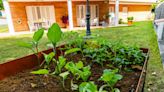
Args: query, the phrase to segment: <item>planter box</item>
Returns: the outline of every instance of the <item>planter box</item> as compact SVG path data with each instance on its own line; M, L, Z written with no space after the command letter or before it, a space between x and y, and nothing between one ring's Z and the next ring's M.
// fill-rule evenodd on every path
M37 61L37 57L34 54L18 59L2 64L0 64L0 80L4 79L5 78L20 72L24 70L31 69L35 67L35 65L36 67L38 63ZM137 87L135 92L141 92L143 91L144 83L146 75L147 63L148 62L149 50L145 48L141 48L141 51L142 49L143 53L146 53L146 56L142 71L140 77L138 81ZM60 54L61 56L61 53L59 49L60 48L64 47L65 46L61 46L57 48L57 52L56 59ZM39 60L42 61L43 61L44 58L42 54L41 55L41 51L39 54ZM47 50L43 51L43 53L48 53L52 52L52 49Z

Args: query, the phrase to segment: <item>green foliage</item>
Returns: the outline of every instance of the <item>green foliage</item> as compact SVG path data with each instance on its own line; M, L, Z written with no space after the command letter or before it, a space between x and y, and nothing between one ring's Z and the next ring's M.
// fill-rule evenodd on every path
M83 53L85 57L88 57L92 59L92 61L97 63L101 65L102 66L104 65L102 64L106 61L109 61L110 57L111 59L111 54L112 54L110 49L111 48L109 43L108 45L109 42L106 43L106 41L102 41L102 39L100 43L99 43L96 41L95 40L92 44L91 42L92 46L92 47L89 45L88 44L84 50L83 48Z
M34 33L33 38L34 42L38 42L43 36L44 32L44 29L42 28L40 29Z
M133 65L143 65L144 60L145 56L139 49L140 48L134 47L129 47L124 46L120 47L116 47L114 50L115 54L113 58L112 57L112 62L113 64L122 68L122 67L125 68L128 66Z
M4 8L2 0L0 0L0 10L4 10Z
M27 49L32 49L33 47L32 43L22 42L18 42L17 44L22 47L29 48Z
M52 61L55 55L52 51L51 53L47 54L43 53L45 61L47 66L49 66L51 61Z
M48 30L47 36L49 40L50 40L54 47L55 49L57 42L59 42L62 36L62 32L61 29L57 23L54 23Z
M56 63L56 65L55 69L55 73L56 75L60 74L62 69L65 65L66 64L66 60L63 56L59 56L59 60L54 62Z
M90 75L91 75L90 66L82 67L84 66L82 61L77 62L79 63L68 62L65 67L67 70L71 72L74 76L74 78L77 74L78 77L76 79L78 80L80 77L83 81L87 81Z
M97 89L97 85L94 84L94 82L82 82L79 87L79 92L98 92Z
M38 64L40 64L39 57L38 55L39 51L38 44L41 39L42 38L44 33L44 29L39 29L34 33L32 41L28 42L18 42L18 44L19 46L27 48L32 50L35 55L37 56L38 60Z
M73 48L71 49L70 49L66 51L65 50L65 55L66 55L80 51L82 50L79 48Z
M30 73L35 74L42 75L49 74L49 71L46 69L40 69L36 71L33 71Z
M38 44L41 39L42 38L44 33L44 29L39 29L34 33L33 38L33 40L32 41L27 43L28 42L18 42L18 45L22 47L24 47L30 49L35 53L38 53Z
M133 21L134 17L127 17L128 22L129 21Z
M65 82L64 82L67 78L70 73L67 71L66 72L60 73L59 76L62 77L62 82L64 89L65 87Z
M69 62L67 63L65 67L65 68L71 72L74 76L76 75L77 71L83 67L83 62L81 61L77 62L79 63Z
M68 77L69 73L67 70L66 72L64 72L58 75L61 76L63 79L64 80Z
M116 92L114 90L116 89L113 88L116 83L123 78L123 76L119 74L115 74L118 72L118 69L114 70L106 69L103 71L103 74L100 78L99 80L103 81L111 88L112 92Z

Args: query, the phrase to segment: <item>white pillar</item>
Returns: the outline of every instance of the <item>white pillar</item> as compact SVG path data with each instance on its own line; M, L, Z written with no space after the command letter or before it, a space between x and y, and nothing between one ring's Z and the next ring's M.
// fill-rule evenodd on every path
M115 3L115 26L118 26L119 16L119 0L116 0Z
M2 0L3 2L4 7L7 20L9 31L10 34L14 34L15 33L12 19L10 8L8 1L9 0Z
M67 2L68 6L68 13L69 25L69 30L72 30L73 28L73 20L72 7L72 0L68 0Z

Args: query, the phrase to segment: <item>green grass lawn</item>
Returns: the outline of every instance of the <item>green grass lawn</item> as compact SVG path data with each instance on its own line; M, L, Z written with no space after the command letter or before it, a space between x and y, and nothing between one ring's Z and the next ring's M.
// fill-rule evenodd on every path
M6 25L0 25L0 33L8 32L8 26Z
M163 68L161 60L157 43L156 35L153 28L152 23L151 21L146 21L144 22L138 22L134 23L134 25L130 27L120 27L112 28L96 29L92 30L93 35L99 35L96 37L100 37L108 39L113 42L117 41L121 42L125 44L132 45L136 45L140 47L150 48L150 56L148 64L147 78L146 79L145 92L163 92L164 88L164 76ZM30 50L22 48L16 45L17 42L20 41L27 41L31 40L32 35L23 35L19 36L15 36L11 37L0 38L0 61L1 63L17 58L22 57L28 54L32 53ZM60 43L66 42L75 39L79 34L84 36L85 32L84 30L79 30L78 33L73 32L69 32L65 33L63 38ZM45 46L48 40L47 40L46 36L44 36L40 43L40 50L48 49ZM155 72L156 74L154 75L151 73Z

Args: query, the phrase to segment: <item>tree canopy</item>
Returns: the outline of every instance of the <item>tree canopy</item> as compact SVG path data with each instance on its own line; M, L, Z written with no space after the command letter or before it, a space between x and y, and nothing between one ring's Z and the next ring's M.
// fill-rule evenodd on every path
M4 8L2 0L0 0L0 10L3 10Z

